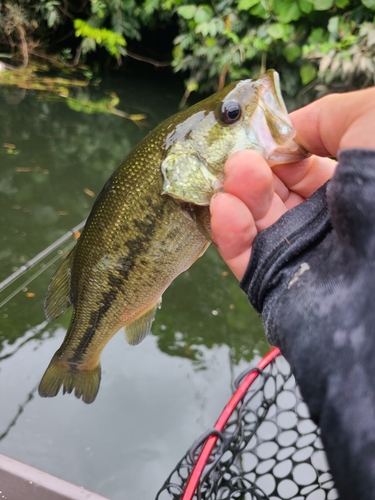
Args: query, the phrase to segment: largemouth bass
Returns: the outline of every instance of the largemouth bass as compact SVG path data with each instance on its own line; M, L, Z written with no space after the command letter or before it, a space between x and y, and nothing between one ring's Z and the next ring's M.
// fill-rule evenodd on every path
M210 97L164 121L145 137L123 161L107 182L94 204L84 229L75 247L61 264L51 281L45 298L45 314L49 321L57 319L69 306L73 306L73 315L64 341L53 357L40 383L39 394L45 397L55 396L62 386L64 394L73 392L86 403L93 403L98 391L101 377L100 356L104 347L121 327L125 327L125 337L131 345L139 344L149 332L163 292L179 274L189 268L198 257L204 253L210 242L209 202L213 194L222 188L224 177L224 164L229 155L242 149L253 149L263 155L270 164L292 162L306 156L293 139L295 134L281 95L277 73L271 70L261 78L233 83Z

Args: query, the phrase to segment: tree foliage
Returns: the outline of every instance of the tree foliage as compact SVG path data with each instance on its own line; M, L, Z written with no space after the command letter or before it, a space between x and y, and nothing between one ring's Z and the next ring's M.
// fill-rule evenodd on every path
M96 45L101 45L113 56L118 57L122 54L124 54L123 47L127 46L124 36L111 30L104 28L97 28L92 26L87 22L81 19L74 19L75 36L83 39L82 45L83 53L85 53L96 49Z
M374 84L375 29L374 22L375 1L369 0L358 1L340 0L224 0L215 4L207 2L187 3L174 7L179 17L180 33L174 41L173 62L175 70L188 72L187 91L223 86L227 79L238 79L255 76L272 66L282 73L284 87L289 95L295 95L297 91L308 85L317 87L319 92L326 92L333 89L352 88ZM173 8L172 4L181 2L166 1L163 6Z
M0 4L0 40L9 45L12 50L21 54L25 66L28 61L28 49L40 40L47 45L54 32L72 30L75 36L75 45L68 37L65 49L65 59L72 46L75 51L74 64L99 48L120 62L131 53L129 47L142 42L145 32L152 32L164 37L163 28L167 25L175 25L177 34L170 42L170 57L174 71L186 75L186 98L193 91L211 91L221 87L230 80L256 76L272 66L282 73L285 92L291 96L307 86L325 92L335 89L357 88L374 84L375 72L375 28L374 24L375 0L221 0L217 2L206 0L94 0L70 3L62 0L21 0L10 4Z

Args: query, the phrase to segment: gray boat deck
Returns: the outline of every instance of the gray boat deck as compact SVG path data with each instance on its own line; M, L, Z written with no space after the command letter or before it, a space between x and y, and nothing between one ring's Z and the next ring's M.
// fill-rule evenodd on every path
M75 485L11 458L4 455L0 454L0 499L3 500L102 500L109 500L98 494L89 491L84 488Z

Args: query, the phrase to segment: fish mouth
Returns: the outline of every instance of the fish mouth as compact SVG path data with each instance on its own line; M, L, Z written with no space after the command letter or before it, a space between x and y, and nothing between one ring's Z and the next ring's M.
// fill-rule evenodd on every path
M274 91L278 105L279 117L281 123L285 120L284 125L288 130L287 134L288 138L287 142L284 143L281 148L276 148L269 157L268 161L271 166L273 165L285 163L290 163L303 160L311 156L311 154L302 146L294 140L296 133L294 129L287 110L281 91L279 74L272 69L269 73L272 80L272 90Z
M258 79L258 105L252 114L248 125L253 128L253 131L248 131L249 136L253 135L255 130L256 141L256 145L255 149L264 157L271 167L278 164L290 163L303 160L309 157L310 153L303 147L295 141L296 132L291 121L281 93L279 74L273 70L269 70L266 74Z
M292 140L288 143L287 143L281 147L276 149L270 153L266 159L268 164L272 167L279 164L284 164L291 163L304 160L310 157L312 155L304 147L299 145L296 141Z
M276 97L277 102L279 107L282 114L288 116L288 112L281 92L280 79L278 72L274 70L269 70L266 74L266 78L267 76L270 78L272 87L271 87Z

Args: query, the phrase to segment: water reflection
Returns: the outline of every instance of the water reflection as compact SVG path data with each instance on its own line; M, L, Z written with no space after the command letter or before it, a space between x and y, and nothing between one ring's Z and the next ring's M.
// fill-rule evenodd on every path
M9 265L18 267L64 233L62 231L73 227L85 217L92 203L94 194L98 192L109 175L144 133L133 123L123 119L107 115L86 115L69 110L62 102L43 102L27 97L17 107L1 102L0 109L0 162L1 168L0 191L0 215L2 243L0 253L0 279L5 278L9 272ZM13 145L16 149L10 149L7 145ZM35 236L30 235L31 230Z
M61 343L69 323L70 311L50 326L46 324L43 312L43 298L55 266L48 268L0 309L0 424L0 452L21 460L115 500L121 498L151 499L169 472L192 441L214 422L231 393L231 380L254 357L254 352L265 352L267 348L259 321L213 248L190 269L176 280L164 295L162 309L157 313L152 336L134 349L127 345L121 332L106 347L102 357L103 377L99 396L93 405L87 406L71 396L42 399L32 395L52 355ZM115 167L147 131L126 120L114 116L77 114L60 102L41 102L28 94L16 107L0 90L0 281L86 217L96 194ZM152 126L176 111L180 93L155 79L151 85L141 81L110 83L130 112L150 110L148 120ZM45 260L0 294L0 302L43 265Z
M39 386L35 386L32 390L27 396L25 401L24 402L20 404L18 411L14 417L10 422L3 432L0 435L0 441L4 439L8 434L12 428L14 426L15 426L20 416L24 411L28 403L35 397L38 387Z

